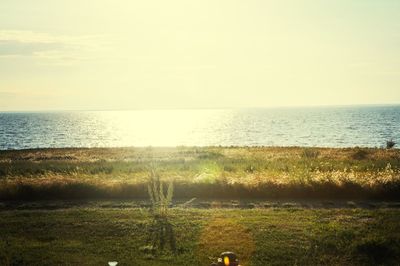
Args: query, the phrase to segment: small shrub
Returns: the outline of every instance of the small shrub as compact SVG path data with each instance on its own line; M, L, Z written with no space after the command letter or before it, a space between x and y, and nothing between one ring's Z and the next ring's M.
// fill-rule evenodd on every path
M357 160L362 160L366 158L367 158L368 152L366 150L360 149L356 149L352 155L352 159Z
M301 157L307 159L315 159L319 157L320 153L318 150L309 148L308 149L304 149L302 152Z
M387 141L386 142L386 148L389 149L393 148L396 144L393 140L389 140Z

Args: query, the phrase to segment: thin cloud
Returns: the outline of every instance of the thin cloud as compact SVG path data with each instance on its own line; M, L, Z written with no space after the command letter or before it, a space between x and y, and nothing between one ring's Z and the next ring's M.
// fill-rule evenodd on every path
M0 41L13 41L23 43L54 43L63 42L66 40L65 36L54 36L49 34L30 31L8 30L0 30Z
M58 43L35 43L21 42L13 40L0 40L0 56L31 56L35 55L36 52L42 52L52 50L56 50L63 49L64 44Z
M29 31L4 30L0 30L0 58L21 57L30 57L38 60L42 63L63 64L69 64L75 61L83 60L87 60L96 56L95 52L105 48L104 38L101 36L76 36L58 35Z

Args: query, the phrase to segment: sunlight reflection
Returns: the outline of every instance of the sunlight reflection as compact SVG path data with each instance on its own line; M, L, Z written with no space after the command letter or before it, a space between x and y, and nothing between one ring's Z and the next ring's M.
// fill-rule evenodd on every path
M209 131L215 131L222 126L232 122L232 112L224 110L206 110L191 110L183 112L179 110L155 110L149 111L108 112L102 112L98 114L100 119L105 127L103 132L108 132L117 144L116 146L169 146L190 145L190 143L198 143L203 146L211 141L205 137L211 135ZM214 139L215 144L219 143L219 139ZM221 135L217 133L216 137Z

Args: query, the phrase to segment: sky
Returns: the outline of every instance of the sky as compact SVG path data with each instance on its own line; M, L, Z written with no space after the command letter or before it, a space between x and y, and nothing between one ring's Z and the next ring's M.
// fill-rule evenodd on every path
M0 111L53 110L77 110L187 108L237 108L287 106L367 104L400 104L400 1L396 0L275 0L203 0L199 1L155 0L142 1L122 0L0 0Z

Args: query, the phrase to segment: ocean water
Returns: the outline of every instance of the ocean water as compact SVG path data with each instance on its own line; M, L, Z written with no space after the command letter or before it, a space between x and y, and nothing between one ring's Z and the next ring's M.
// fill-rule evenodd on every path
M336 147L381 147L390 139L400 143L400 106L348 106L344 107L328 107L253 109L187 110L155 110L121 111L65 112L36 112L0 113L0 150L57 147L111 147L134 146L209 146L214 145L231 146L303 146Z

